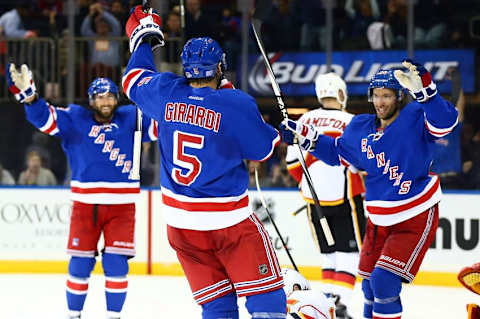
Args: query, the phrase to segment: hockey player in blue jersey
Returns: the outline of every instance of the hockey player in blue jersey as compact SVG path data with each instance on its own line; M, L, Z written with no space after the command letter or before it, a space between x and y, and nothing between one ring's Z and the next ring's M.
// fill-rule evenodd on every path
M166 221L169 242L175 251L185 273L195 300L202 308L203 319L238 318L237 297L246 297L246 307L253 318L286 318L286 299L281 272L275 252L266 230L251 209L247 189L249 177L244 159L262 161L269 158L280 139L278 132L263 121L253 98L239 90L220 88L223 72L226 66L224 52L212 38L191 38L184 46L181 57L185 76L178 76L172 73L160 73L155 69L152 47L163 43L163 36L158 24L158 16L145 12L138 5L128 20L126 28L132 53L123 78L123 88L128 97L136 103L145 114L158 121L161 168L162 212Z
M365 236L360 258L359 275L363 278L362 287L365 297L364 318L383 318L396 319L401 318L403 308L399 297L403 282L412 282L434 237L438 222L438 203L442 197L438 176L428 174L433 155L432 151L435 139L446 135L457 126L457 112L454 106L439 95L428 71L421 65L405 59L402 64L408 70L381 70L375 74L368 87L368 97L375 109L375 115L365 114L355 116L347 127L343 135L335 139L328 136L318 134L313 127L289 120L285 121L281 131L288 143L293 143L293 131L298 137L299 143L316 157L331 165L347 165L366 171L366 208L369 214ZM403 91L408 91L416 100L401 108L404 98Z
M70 318L80 318L88 291L88 280L96 262L97 244L102 232L104 237L104 248L102 252L102 264L105 276L105 289L107 312L107 318L119 318L126 296L128 283L127 276L129 267L127 260L135 255L135 201L139 191L139 181L129 179L133 153L133 135L136 128L136 108L132 105L118 106L118 87L108 78L97 78L91 83L88 92L90 105L88 109L79 105L71 104L66 108L54 107L37 95L31 72L25 64L19 72L12 63L8 69L8 82L9 88L19 102L24 103L27 119L42 132L58 137L62 140L62 146L67 156L72 173L71 180L71 196L73 203L67 253L72 256L69 262L66 295ZM145 116L143 122L143 141L157 140L156 122Z

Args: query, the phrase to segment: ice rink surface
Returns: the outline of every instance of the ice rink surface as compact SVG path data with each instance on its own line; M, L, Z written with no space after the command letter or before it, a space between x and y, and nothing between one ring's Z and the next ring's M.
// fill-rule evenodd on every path
M13 275L0 274L0 319L66 319L65 285L66 275L24 274ZM122 319L151 319L176 318L180 319L201 318L201 308L193 302L187 282L185 277L142 276L129 276L129 291L123 313ZM403 319L460 319L467 318L466 303L480 303L480 297L462 288L447 288L430 286L404 285L402 296L404 311ZM93 275L90 281L89 290L82 319L105 319L105 302L103 286L104 282L103 276ZM360 285L356 284L352 305L353 314L356 319L362 319L362 297ZM240 318L245 319L250 318L244 307L245 298L241 298L238 303L240 310ZM311 281L312 289L320 289L321 282Z

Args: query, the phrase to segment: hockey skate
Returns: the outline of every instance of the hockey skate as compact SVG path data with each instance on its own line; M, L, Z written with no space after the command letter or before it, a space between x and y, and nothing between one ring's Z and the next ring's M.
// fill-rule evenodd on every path
M341 302L340 300L340 296L338 295L330 294L331 298L334 298L335 300L335 304L336 308L335 313L337 319L354 319L348 313L346 305Z

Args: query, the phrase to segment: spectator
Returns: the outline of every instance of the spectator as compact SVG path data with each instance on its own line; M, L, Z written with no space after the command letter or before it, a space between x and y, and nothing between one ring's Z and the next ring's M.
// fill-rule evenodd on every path
M393 38L391 40L393 48L397 48L401 49L406 47L407 25L407 8L406 4L404 0L388 0L387 5L387 12L385 16L384 22L390 25Z
M216 27L213 23L213 21L217 21L217 19L208 15L202 9L201 5L200 0L186 0L186 11L185 15L186 31L186 39L197 37L203 37L208 36L213 38L217 38L217 32Z
M106 37L117 36L121 36L121 26L118 20L110 13L104 10L102 6L97 2L89 7L89 13L83 21L81 31L82 36L91 37L97 37L97 39L90 44L90 50L91 54L90 59L92 65L102 65L106 67L114 67L119 65L119 42L110 40ZM92 21L94 22L95 30L92 27Z
M40 25L41 25L40 34L42 36L51 36L58 37L66 26L66 20L63 14L63 1L57 0L37 0L38 15L39 14L38 20L41 20Z
M165 55L160 64L160 69L164 72L168 71L181 75L183 71L180 62L180 52L182 48L182 44L180 42L181 32L180 17L179 13L174 10L172 10L168 15L165 28L163 31L164 35L166 41L164 49L162 51Z
M89 54L88 63L82 65L82 69L80 73L80 82L81 84L80 91L84 92L88 84L93 78L102 77L117 78L113 74L119 74L121 70L115 70L120 64L120 55L121 53L119 40L112 40L107 37L114 36L121 36L121 26L118 20L110 13L104 10L100 3L95 3L89 6L89 13L83 21L81 29L82 36L89 37L96 37L96 39L89 41ZM93 21L95 29L92 28Z
M280 0L278 7L274 7L269 16L265 22L265 26L268 36L268 49L274 51L293 51L298 50L298 35L300 31L298 27L299 23L297 16L293 11L289 4L289 0Z
M29 185L48 186L57 184L56 179L52 172L48 169L41 167L41 157L36 151L27 152L26 161L27 168L20 175L18 182L19 185Z
M0 185L15 185L15 183L14 179L9 171L3 168L2 164L0 162Z
M0 18L0 27L3 31L4 36L8 38L33 38L37 37L37 32L33 30L25 30L24 24L30 15L29 5L28 7L29 2L24 0L22 1L18 1L16 7L13 9L4 13Z
M465 109L465 97L461 85L460 75L458 69L451 69L449 72L452 83L452 95L456 98L451 102L457 107L458 113L458 124L450 134L441 138L436 139L433 151L433 160L431 170L435 173L439 175L442 187L449 188L462 188L462 180L461 176L462 170L461 145L461 135L463 124Z
M119 22L121 24L120 25L124 26L125 25L128 18L128 13L124 7L124 5L122 1L118 0L114 0L111 4L111 12Z
M222 12L222 18L220 28L220 34L219 39L223 45L225 49L226 53L227 65L235 67L238 59L238 54L241 50L241 20L238 16L234 15L233 11L228 8L224 8Z
M377 0L346 0L345 9L349 23L347 25L348 27L346 36L349 40L344 42L343 48L347 47L353 49L362 49L369 48L366 39L367 30L368 26L375 21L378 21L380 17L380 12Z
M449 10L444 0L417 0L414 9L414 18L415 24L414 39L415 47L420 48L438 48L442 46L442 43L446 36L447 26L445 22L447 17L449 16ZM431 13L435 11L435 15Z

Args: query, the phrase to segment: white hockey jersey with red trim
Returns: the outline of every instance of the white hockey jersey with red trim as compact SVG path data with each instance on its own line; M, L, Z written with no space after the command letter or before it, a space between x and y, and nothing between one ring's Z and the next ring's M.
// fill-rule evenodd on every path
M44 99L40 99L31 105L25 105L25 110L29 121L43 132L61 138L63 148L66 154L72 174L71 179L71 200L93 204L119 204L135 202L140 189L139 181L129 179L133 153L133 135L136 128L136 107L132 105L124 105L118 107L111 122L107 124L98 123L94 118L93 112L81 106L72 104L65 108L55 107L49 104ZM151 141L156 140L158 135L156 122L146 115L143 119L142 141Z
M321 204L327 206L333 206L342 204L346 198L351 198L356 195L363 194L365 190L362 179L358 173L347 172L344 166L331 166L316 158L307 152L303 152L304 157L312 179L313 185ZM341 135L346 127L352 119L353 115L340 110L319 108L308 112L302 115L298 121L302 123L313 125L321 134L335 138ZM299 152L298 147L291 145L288 147L286 159L288 172L300 183L300 188L302 195L306 201L313 202L311 193L298 158Z
M287 318L317 319L335 319L335 307L334 300L325 296L322 292L314 290L296 290L287 296L287 314L291 314ZM292 316L292 314L296 314L299 316Z

